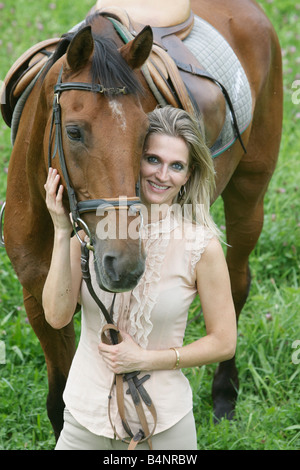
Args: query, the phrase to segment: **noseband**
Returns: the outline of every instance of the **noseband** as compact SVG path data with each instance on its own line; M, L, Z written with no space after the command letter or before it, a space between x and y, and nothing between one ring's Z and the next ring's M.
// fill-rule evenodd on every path
M119 198L97 199L82 201L77 202L76 194L71 184L67 169L62 140L60 96L63 91L74 90L85 91L103 94L106 93L113 95L127 94L126 87L105 88L103 85L80 82L70 82L62 83L62 78L63 68L61 68L57 82L54 88L54 95L52 117L50 129L48 152L48 166L51 167L52 160L58 151L61 170L65 181L75 233L76 233L76 225L84 229L90 240L89 249L93 249L92 244L91 234L87 224L81 219L81 214L95 211L99 208L128 208L132 207L135 213L137 212L136 204L140 204L140 197L131 197L120 200ZM55 142L53 154L51 155L52 132L55 125Z

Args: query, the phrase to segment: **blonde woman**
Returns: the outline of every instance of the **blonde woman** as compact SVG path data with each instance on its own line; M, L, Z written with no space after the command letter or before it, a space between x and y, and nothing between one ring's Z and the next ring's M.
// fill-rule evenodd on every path
M55 238L53 258L43 294L43 304L48 322L58 329L71 321L76 301L80 298L82 309L82 329L80 341L71 368L64 395L66 407L64 428L56 447L60 450L84 449L89 450L119 450L128 448L122 440L126 435L118 413L116 394L111 388L114 375L141 370L139 377L149 376L143 385L153 402L158 417L152 440L153 450L197 449L197 440L193 409L192 390L181 369L227 360L234 356L236 343L236 322L227 267L218 236L218 231L209 214L210 201L214 187L214 171L210 155L197 124L185 111L166 106L149 114L150 125L141 161L140 182L141 198L149 216L142 231L147 255L145 273L134 290L116 295L114 306L114 320L120 331L123 341L116 345L107 344L98 337L105 322L100 311L81 281L80 264L80 247L76 237L70 242L70 228L68 218L62 208L62 189L58 190L59 178L54 170L50 170L46 184L47 204L55 226ZM200 297L207 334L191 343L183 346L184 336L189 308L197 293ZM127 421L131 429L137 431L141 427L131 398L124 384L124 397ZM64 302L52 294L61 283L67 281L73 300ZM108 309L112 304L113 294L98 289L97 293ZM155 422L152 415L145 406L145 412L150 430ZM147 442L143 442L136 449L148 449ZM186 205L190 208L189 217L184 217ZM181 210L172 211L174 205ZM110 413L108 417L108 400Z

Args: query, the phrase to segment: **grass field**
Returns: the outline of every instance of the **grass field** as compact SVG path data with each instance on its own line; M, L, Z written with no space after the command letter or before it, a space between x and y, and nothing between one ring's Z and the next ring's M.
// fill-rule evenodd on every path
M265 218L264 229L258 244L251 256L252 284L249 299L240 318L237 357L240 385L235 421L229 423L226 419L216 426L212 418L211 386L215 365L187 370L194 392L194 404L198 433L199 449L220 450L294 450L300 448L300 406L299 402L300 354L300 333L299 310L300 298L299 275L300 229L300 92L300 38L300 4L293 0L260 0L261 4L274 24L279 36L283 53L285 102L282 144L278 166L271 182L265 203ZM46 412L47 379L44 359L39 343L27 321L22 301L21 289L4 250L0 249L0 450L48 450L54 447L54 437ZM73 1L23 0L4 0L0 5L0 81L4 77L11 64L30 46L46 38L59 36L83 18L94 2L90 0ZM5 200L7 170L11 148L9 130L0 119L0 201ZM200 306L196 300L190 312L191 322L187 330L187 342L203 333L203 320L197 317ZM213 209L215 220L224 226L221 201L217 201ZM77 317L76 323L78 332L81 320Z

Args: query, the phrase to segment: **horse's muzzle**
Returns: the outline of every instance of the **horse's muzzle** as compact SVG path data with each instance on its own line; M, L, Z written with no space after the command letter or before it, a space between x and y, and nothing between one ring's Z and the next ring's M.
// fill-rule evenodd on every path
M136 251L132 249L128 251L110 250L104 252L99 256L97 253L97 246L95 252L95 261L94 265L95 269L97 282L102 290L113 292L121 292L133 290L138 283L144 272L145 266L145 257L143 252L137 244Z

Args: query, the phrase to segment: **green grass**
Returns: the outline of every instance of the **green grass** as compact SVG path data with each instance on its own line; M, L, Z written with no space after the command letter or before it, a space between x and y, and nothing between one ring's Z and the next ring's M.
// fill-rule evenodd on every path
M215 365L192 369L186 372L191 381L194 393L194 404L198 435L199 449L258 450L294 450L300 448L300 416L299 393L300 364L296 363L300 356L293 347L294 342L300 339L299 307L300 301L299 277L300 223L300 161L298 156L300 136L300 105L292 102L292 83L300 77L300 5L293 0L259 1L270 17L279 35L283 53L285 102L283 132L279 162L266 197L264 230L250 260L253 279L249 298L240 318L237 357L240 385L235 421L229 422L225 420L215 426L212 417L211 386ZM0 341L4 343L6 355L5 363L0 365L0 449L11 450L23 450L53 449L54 444L53 433L46 414L47 379L44 359L39 343L27 321L22 301L21 289L3 248L0 252ZM79 2L66 0L58 2L27 0L4 0L0 5L0 81L4 77L11 64L31 45L46 38L59 36L83 18L94 2L86 0ZM10 152L10 132L1 119L0 124L0 201L5 200L6 176ZM187 342L204 333L203 319L197 316L201 307L197 299L191 308L190 317L194 321L187 327ZM224 225L224 220L221 201L217 202L212 210L219 225ZM80 323L77 317L76 327L79 332Z

